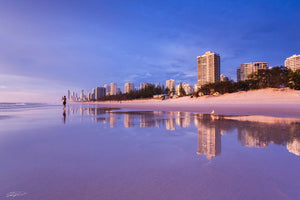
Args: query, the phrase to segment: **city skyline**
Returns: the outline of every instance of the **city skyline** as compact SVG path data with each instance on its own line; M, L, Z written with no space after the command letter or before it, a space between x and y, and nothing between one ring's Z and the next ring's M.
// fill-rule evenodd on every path
M66 95L66 90L89 91L95 87L117 81L117 85L123 85L127 82L132 82L135 86L142 82L162 83L166 80L173 79L179 82L186 82L194 85L197 81L196 63L195 58L209 50L220 54L221 60L221 73L232 79L236 80L236 69L242 63L265 61L271 66L277 66L284 65L285 59L299 53L300 41L298 37L300 17L298 13L300 6L300 1L278 1L274 2L260 1L243 2L235 1L192 1L188 2L180 1L164 2L160 1L142 2L104 1L99 2L89 1L74 1L72 4L66 1L56 1L46 2L21 0L1 2L0 11L0 32L2 40L0 42L0 102L9 101L58 101L62 95Z

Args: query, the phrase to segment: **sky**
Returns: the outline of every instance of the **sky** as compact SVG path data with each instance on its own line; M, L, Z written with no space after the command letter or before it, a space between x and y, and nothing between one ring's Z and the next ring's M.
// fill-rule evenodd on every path
M74 0L70 1L58 0L45 1L35 0L0 0L0 102L58 102L68 89L77 91L79 94L82 88L86 92L93 88L114 82L123 90L125 82L133 82L137 88L141 82L158 83L165 84L166 79L174 79L177 83L184 82L195 85L197 81L197 56L201 56L208 50L219 54L221 58L221 73L236 81L236 70L241 63L254 62L268 62L269 66L278 66L283 65L286 58L296 54L300 54L300 0L294 0L157 0Z

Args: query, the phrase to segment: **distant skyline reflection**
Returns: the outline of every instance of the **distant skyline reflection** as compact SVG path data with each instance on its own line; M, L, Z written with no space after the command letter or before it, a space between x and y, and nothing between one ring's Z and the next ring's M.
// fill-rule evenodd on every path
M228 134L237 131L237 138L240 144L245 147L264 148L269 147L270 143L285 146L289 152L300 157L300 132L299 134L300 123L300 119L280 118L261 116L257 117L253 116L241 116L244 118L240 118L235 116L227 116L181 112L151 111L125 111L118 108L111 108L87 106L69 105L67 108L68 118L77 115L84 116L88 116L87 120L92 120L98 123L105 125L109 128L113 128L122 126L126 128L132 128L136 127L143 128L164 128L169 131L195 126L198 130L198 142L197 140L198 147L196 151L197 155L204 155L209 160L217 156L221 155L222 149L222 135ZM65 119L64 117L64 123L68 123Z

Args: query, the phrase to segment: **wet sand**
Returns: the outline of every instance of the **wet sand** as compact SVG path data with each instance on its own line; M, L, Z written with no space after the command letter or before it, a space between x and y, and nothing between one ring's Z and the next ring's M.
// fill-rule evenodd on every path
M29 110L6 112L5 115L14 116L0 120L0 187L0 199L28 199L35 200L70 199L74 200L103 199L130 199L134 200L145 199L171 199L175 200L192 199L299 199L299 184L300 149L299 122L292 119L286 119L280 123L281 119L269 117L260 119L257 123L248 118L236 116L227 119L223 116L175 112L150 112L136 111L129 109L115 109L83 105L68 106L65 111L61 107L41 108ZM250 116L256 120L257 116Z
M138 104L134 102L128 103L123 103L125 102L119 103L110 102L108 103L98 103L102 106L108 107L125 108L129 108L141 110L166 111L175 111L188 112L207 113L211 113L214 109L215 114L228 115L262 115L266 116L287 117L295 117L300 118L300 106L290 105L281 105L257 104L254 105L250 104L234 104L236 105L228 104L201 104L197 105L183 104L152 104L150 103Z

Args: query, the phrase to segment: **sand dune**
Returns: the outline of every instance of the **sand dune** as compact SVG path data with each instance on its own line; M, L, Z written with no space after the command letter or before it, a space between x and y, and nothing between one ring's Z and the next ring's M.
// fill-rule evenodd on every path
M254 90L222 95L218 96L204 96L196 98L185 97L163 100L152 99L140 100L134 100L118 102L114 101L98 102L96 103L105 106L116 107L131 108L147 110L184 111L192 112L209 113L213 110L215 110L215 114L240 115L262 115L288 117L300 117L300 91L288 89L288 88L279 89L267 88L269 89Z

